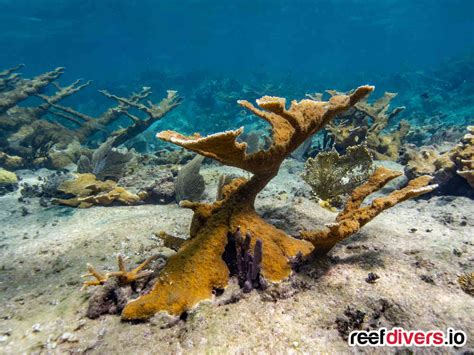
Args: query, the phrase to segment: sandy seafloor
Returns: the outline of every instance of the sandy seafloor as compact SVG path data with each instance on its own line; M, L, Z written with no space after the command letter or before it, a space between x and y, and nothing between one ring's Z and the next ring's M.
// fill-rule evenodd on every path
M406 202L380 215L360 232L334 249L328 258L312 262L289 280L264 292L253 291L238 302L224 304L237 287L233 282L223 295L209 302L201 303L187 318L171 327L160 315L145 323L133 324L121 322L119 316L107 315L93 321L85 317L88 295L92 290L80 291L82 280L79 276L86 272L86 263L90 262L100 270L116 269L115 254L123 253L136 263L155 253L169 254L152 233L162 230L183 238L187 236L192 213L173 204L81 209L54 206L45 208L40 206L38 199L30 199L27 205L18 202L19 191L0 197L0 353L91 353L98 354L121 353L203 353L212 354L235 353L339 353L356 352L385 353L396 349L350 348L338 333L336 321L348 306L366 313L364 327L399 326L409 329L445 329L449 327L464 330L468 336L468 344L462 349L443 348L415 349L417 353L461 353L474 348L474 298L462 291L457 282L457 275L473 270L474 235L473 231L474 201L463 197L435 197ZM294 235L301 228L318 227L333 220L335 215L303 195L304 184L298 174L302 165L290 160L260 196L257 206L266 219ZM218 173L230 171L228 167L206 166L201 170L208 183L206 193L210 200L215 194ZM375 284L364 281L370 271L381 276ZM24 181L33 181L40 173L23 172ZM22 206L26 206L29 214L22 216Z

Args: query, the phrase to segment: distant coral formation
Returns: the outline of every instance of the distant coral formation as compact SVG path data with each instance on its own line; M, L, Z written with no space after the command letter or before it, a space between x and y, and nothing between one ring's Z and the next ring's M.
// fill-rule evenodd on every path
M177 316L190 309L202 300L210 298L214 290L223 288L228 284L229 268L222 258L230 235L238 230L244 235L249 234L258 238L250 241L248 250L255 250L253 257L261 261L261 275L268 281L280 281L291 274L291 257L301 257L326 252L336 243L352 234L382 211L406 199L431 191L434 187L426 187L431 178L422 176L409 183L407 187L375 201L367 207L361 207L363 199L399 174L385 169L378 169L366 183L355 190L345 209L338 217L335 224L321 231L305 231L302 235L306 240L294 238L264 221L255 211L254 203L257 195L278 172L283 160L315 133L320 130L336 116L351 108L374 89L370 86L363 86L348 95L334 95L328 102L309 100L293 101L288 110L284 98L265 96L257 100L258 108L247 101L239 101L240 105L272 125L273 140L269 149L247 154L247 144L236 141L243 128L202 137L196 134L188 137L172 131L164 131L158 134L160 138L225 164L243 169L254 175L249 179L237 178L224 185L220 194L221 199L209 204L196 202L182 201L180 206L194 210L194 214L190 230L190 237L168 261L150 292L128 303L122 311L122 318L126 320L146 319L161 310Z
M461 140L461 142L447 152L441 154L433 147L407 148L404 157L406 161L406 173L408 177L414 177L426 174L434 176L436 183L447 193L456 193L456 189L462 188L462 181L466 181L472 189L474 186L474 126L468 126L468 132ZM459 177L463 177L460 181Z
M117 102L116 106L108 109L97 117L93 117L66 106L61 105L60 101L82 90L91 84L91 80L86 82L78 80L65 87L60 86L57 81L64 72L64 68L59 68L30 79L23 79L18 72L22 65L0 72L0 133L2 154L0 161L5 163L10 169L45 166L55 168L62 168L77 161L83 152L81 145L102 132L114 138L112 145L116 147L143 132L181 103L176 91L168 91L167 97L157 104L151 102L143 103L152 93L150 87L144 87L141 91L126 98L113 95L105 91L101 91L105 96ZM128 127L109 132L109 127L121 117L126 117L132 122ZM39 98L43 103L31 106L19 105L30 98ZM130 108L146 114L145 120L129 112ZM44 93L52 85L55 91L48 95ZM47 118L51 116L57 117L54 121Z
M4 169L0 167L0 195L2 195L13 190L17 187L18 179L15 173Z
M385 160L398 160L400 149L404 141L410 130L410 126L407 121L400 121L397 129L390 132L383 133L384 131L397 115L405 109L405 107L397 107L389 112L390 103L397 94L386 92L384 95L373 103L369 103L366 98L362 100L355 105L351 109L340 115L338 119L327 125L327 129L334 140L335 147L338 151L343 152L349 147L360 144L365 143L376 159ZM326 91L331 95L337 95L341 93L334 90Z

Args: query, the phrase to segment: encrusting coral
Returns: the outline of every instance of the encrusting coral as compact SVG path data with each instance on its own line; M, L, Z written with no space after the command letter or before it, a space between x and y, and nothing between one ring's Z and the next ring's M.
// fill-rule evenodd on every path
M241 106L272 125L273 142L267 150L246 154L246 143L238 143L237 138L242 132L243 128L203 137L196 135L188 137L172 131L160 132L158 137L230 166L238 167L253 174L250 179L238 178L223 186L220 199L211 204L182 201L180 206L192 209L194 213L190 229L190 237L167 262L151 291L128 303L123 310L122 319L129 320L147 319L161 310L171 314L178 315L190 309L203 300L212 297L214 290L226 287L229 277L229 268L222 258L228 241L228 236L238 230L244 235L248 233L257 237L262 245L261 275L268 281L279 281L290 275L292 258L328 251L337 241L346 238L382 211L406 199L430 191L434 188L426 186L431 178L423 177L411 181L406 188L394 192L387 197L375 200L369 207L360 207L363 199L371 192L375 191L391 178L399 174L386 170L377 170L367 183L355 191L345 210L338 217L337 226L317 232L307 231L301 235L307 240L294 238L264 221L255 211L254 203L257 195L277 173L283 161L309 137L321 129L332 119L356 104L374 89L370 86L361 86L349 95L335 95L328 102L308 100L293 101L287 110L284 98L265 96L256 101L260 110L247 101L237 101ZM255 249L256 240L252 239L250 248Z
M470 272L472 273L467 273L463 274L458 277L458 282L463 291L472 296L474 296L474 272Z
M0 167L0 196L1 194L9 192L13 190L17 187L18 179L15 173L4 169Z

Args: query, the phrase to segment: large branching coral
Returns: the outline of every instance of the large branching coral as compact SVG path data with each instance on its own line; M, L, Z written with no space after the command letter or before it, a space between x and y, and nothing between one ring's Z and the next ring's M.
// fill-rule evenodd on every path
M0 72L0 149L6 154L5 159L16 164L13 168L28 166L50 166L54 168L62 168L77 160L81 154L81 145L87 142L99 132L105 132L104 136L114 137L113 146L116 147L143 132L180 104L180 99L175 91L168 91L167 96L157 104L151 102L143 103L152 93L150 87L145 87L137 93L133 93L130 97L120 97L101 90L105 96L117 101L117 105L94 117L60 104L62 100L82 90L90 85L92 81L77 80L64 88L55 82L64 72L64 68L59 68L30 79L23 79L17 71L21 66ZM132 122L128 127L108 133L108 127L122 117L126 117ZM130 108L142 112L147 116L143 119L129 113ZM21 106L19 104L30 98L41 99L39 104L29 102ZM99 137L99 144L105 137ZM54 92L47 94L52 91L49 87L53 87Z
M237 101L241 106L271 124L274 141L267 150L246 154L246 143L238 143L237 138L242 132L243 128L203 137L196 135L188 137L172 131L165 131L158 134L159 138L218 161L226 165L237 167L254 174L250 179L236 178L222 188L221 199L210 204L182 201L180 206L194 210L190 231L190 237L168 261L151 292L128 303L121 314L124 320L146 319L161 310L177 315L190 309L202 300L210 298L214 290L224 288L228 283L229 269L222 257L228 242L228 235L240 231L244 236L248 233L253 236L251 248L255 248L256 241L262 244L261 276L270 281L280 281L291 274L290 260L297 256L307 256L314 252L327 251L339 240L346 238L382 211L409 197L417 196L432 189L426 186L430 179L423 177L412 182L404 189L395 192L384 199L378 200L368 207L359 207L363 199L371 192L381 187L394 173L379 169L368 185L359 188L337 222L341 227L331 227L320 232L305 232L302 236L306 240L294 238L269 224L256 213L254 205L257 194L276 176L283 161L309 137L321 129L332 119L356 104L374 89L370 86L361 86L349 95L335 95L327 102L309 100L293 101L288 110L284 98L265 96L257 100L258 108L247 101Z

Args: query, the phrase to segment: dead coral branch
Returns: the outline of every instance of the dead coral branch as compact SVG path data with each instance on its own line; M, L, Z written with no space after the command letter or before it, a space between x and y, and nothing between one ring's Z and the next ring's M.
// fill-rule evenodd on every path
M161 118L179 105L181 101L176 91L168 91L167 96L156 105L149 100L146 104L142 102L152 94L150 87L145 87L139 92L123 98L103 92L108 97L117 101L118 104L95 117L60 104L62 100L83 90L91 85L91 81L77 80L65 87L58 84L57 80L64 72L64 68L58 68L52 71L40 75L32 79L24 79L15 71L21 68L20 66L0 72L0 148L6 155L22 157L22 167L33 166L45 166L55 168L62 168L77 161L81 154L80 145L89 141L97 132L108 132L108 127L120 118L126 116L132 121L130 126L99 137L93 137L100 142L110 137L114 137L114 147L119 146L147 129ZM19 103L31 97L40 98L43 102L39 104L19 106ZM143 119L133 115L127 110L131 108L137 109L148 116ZM53 93L47 93L51 88L55 89Z

